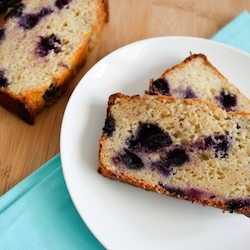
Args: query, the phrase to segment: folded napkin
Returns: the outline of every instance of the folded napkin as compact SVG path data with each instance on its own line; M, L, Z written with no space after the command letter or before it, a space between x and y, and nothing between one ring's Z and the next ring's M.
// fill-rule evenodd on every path
M61 166L60 155L58 154L44 165L13 188L0 198L0 249L19 249L31 250L47 249L52 250L95 249L104 249L95 237L91 233L78 214L69 196L64 180Z
M245 11L241 13L234 19L230 22L223 28L214 35L211 39L217 41L224 43L244 51L250 53L250 16L249 12Z
M79 216L72 202L67 190L63 177L59 153L53 158L13 188L0 198L0 249L23 249L27 250L32 249L66 249L72 250L77 249L105 249L92 234ZM250 14L245 11L240 14L216 34L212 38L212 39L238 48L250 53Z

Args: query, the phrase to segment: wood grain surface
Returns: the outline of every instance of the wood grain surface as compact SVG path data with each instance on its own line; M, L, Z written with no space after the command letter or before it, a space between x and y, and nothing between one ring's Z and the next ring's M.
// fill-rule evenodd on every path
M185 36L193 36L205 38L209 38L241 12L244 10L250 11L250 0L222 0L218 1L204 0L140 0L109 0L110 19L103 32L100 40L98 44L90 54L86 64L84 66L72 81L70 87L67 92L54 106L43 111L37 118L33 126L26 124L18 118L7 111L0 107L0 195L4 194L8 190L34 171L51 158L60 152L60 131L63 114L70 96L75 87L84 74L97 62L109 53L122 46L135 41L151 37L180 35Z

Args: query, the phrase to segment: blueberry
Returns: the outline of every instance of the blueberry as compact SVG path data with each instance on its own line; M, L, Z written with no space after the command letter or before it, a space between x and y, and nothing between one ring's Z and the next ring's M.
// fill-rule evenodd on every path
M8 1L4 0L6 1L2 0L0 2L0 13L4 13L9 7ZM11 2L10 0L9 2Z
M193 90L189 87L187 87L184 92L183 94L183 98L197 98L197 97Z
M243 199L239 198L237 199L231 199L226 202L227 207L230 212L234 212L236 210L246 207L250 207L250 201L249 197L248 199Z
M153 162L151 165L151 168L154 172L156 169L156 171L165 176L169 176L172 172L173 169L169 165L164 162L160 162L161 161L157 162Z
M183 99L184 98L197 98L197 96L194 91L193 91L191 87L187 86L188 87L183 86L179 86L181 87L178 87L175 94L174 93L174 97Z
M50 86L45 92L43 96L43 98L48 104L49 102L49 101L53 100L56 96L58 89L58 87L53 85L52 83Z
M163 147L168 146L172 144L172 140L168 133L164 133L164 132L158 125L150 123L142 123L144 124L140 124L137 130L135 135L128 139L127 142L129 146L129 148L134 150L137 151L142 149L146 150L155 151Z
M231 111L235 110L235 106L237 105L237 99L236 95L235 95L231 93L225 93L225 92L223 89L220 93L220 95L215 98L219 101L221 107L227 111Z
M218 158L218 157L223 158L227 156L228 155L228 151L231 145L231 138L227 135L211 135L213 136L208 136L196 142L196 147L200 150L209 150L213 148L215 151L215 157Z
M159 92L160 94L170 96L171 94L169 84L167 80L163 78L159 78L152 82L152 84L150 92Z
M195 188L187 188L183 189L176 187L170 187L161 183L158 184L162 187L172 195L176 196L185 197L189 200L194 200L204 198L214 199L216 196L212 194L202 190Z
M30 29L34 27L39 21L39 19L40 19L38 15L34 14L27 14L21 18L19 22L19 25L25 29Z
M21 1L19 0L9 0L7 1L5 0L4 3L0 2L0 13L4 12L10 8L10 11L6 14L4 18L5 20L11 17L16 16L20 16L24 8L24 4L19 2Z
M40 37L40 39L37 45L36 50L36 54L41 57L45 57L50 51L54 51L55 53L59 53L61 49L61 42L59 38L55 35L53 34L47 37Z
M52 9L46 8L42 8L40 12L38 14L40 19L46 16L51 14L53 11Z
M203 197L206 197L207 195L207 193L203 191L196 188L186 188L185 190L185 194L186 196L191 198L193 199L197 199L197 198L199 199ZM212 197L210 194L210 198Z
M166 185L161 184L163 183L158 183L161 187L172 195L177 196L185 197L185 193L181 188L171 187L170 187Z
M229 154L227 153L231 144L231 142L229 136L225 135L221 135L219 136L215 136L215 144L214 146L216 154L215 156L218 157L225 157Z
M171 137L167 134L160 133L160 134L151 135L147 140L145 140L143 144L150 150L156 151L156 150L166 146L170 146L172 144L172 140Z
M0 30L0 45L2 42L5 38L5 29L3 28L1 29Z
M58 9L61 9L70 3L72 0L56 0L55 5Z
M7 87L9 84L8 79L6 78L4 70L0 70L0 87L7 88Z
M197 141L196 143L196 147L200 150L208 150L212 148L215 144L214 139L213 140L212 136L208 136L203 138L202 139Z
M135 154L126 149L125 149L121 151L118 156L113 159L115 163L120 163L124 164L127 168L131 169L138 170L144 167L144 165L141 159Z
M21 16L19 22L20 27L24 28L25 29L31 29L35 27L42 18L52 13L53 12L52 10L47 8L42 8L40 12L36 13L29 13Z
M173 167L178 167L189 161L189 157L184 149L176 148L175 149L171 149L168 153L167 151L166 158L162 157L162 161L153 162L151 165L151 169L156 171L166 176L168 176L172 173L173 169Z
M170 166L174 166L176 167L180 166L189 161L189 157L185 150L180 148L177 148L172 150L167 153L166 161Z
M108 136L112 136L113 132L115 131L115 127L116 123L114 118L111 116L107 116L106 121L105 119L105 124L103 128L103 132L107 134Z

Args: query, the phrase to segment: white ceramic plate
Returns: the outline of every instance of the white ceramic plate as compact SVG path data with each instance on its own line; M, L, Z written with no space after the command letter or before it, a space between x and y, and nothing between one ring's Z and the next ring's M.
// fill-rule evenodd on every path
M189 37L158 37L137 42L118 49L101 60L83 77L71 97L67 106L63 120L61 132L61 156L63 171L68 189L74 204L80 215L91 231L104 246L110 250L115 249L193 249L228 249L250 249L250 219L242 215L224 213L220 210L195 204L136 188L129 185L107 179L97 173L98 165L98 141L102 131L106 114L107 101L110 94L117 92L122 92L126 94L143 94L148 87L149 79L158 77L169 67L180 62L192 53L204 53L208 58L227 78L241 89L250 98L250 57L246 54L230 47L208 40Z

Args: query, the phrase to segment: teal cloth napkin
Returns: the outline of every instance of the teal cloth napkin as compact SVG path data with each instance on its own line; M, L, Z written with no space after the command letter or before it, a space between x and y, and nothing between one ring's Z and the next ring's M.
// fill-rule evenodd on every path
M220 42L224 43L244 51L250 53L250 16L249 12L245 11L243 11L234 19L230 22L223 28L214 35L211 39Z
M75 208L68 193L64 180L61 166L60 155L58 154L45 164L13 188L0 198L0 249L7 250L19 249L30 250L37 250L42 249L57 250L91 249L96 250L104 249L82 221Z
M60 155L58 154L53 158L13 188L0 198L0 249L23 249L27 250L32 249L68 250L81 249L94 249L98 250L104 248L92 234L79 216L72 202L67 190L64 180L61 166ZM250 15L247 11L243 11L234 19L218 32L211 39L236 47L250 53Z

